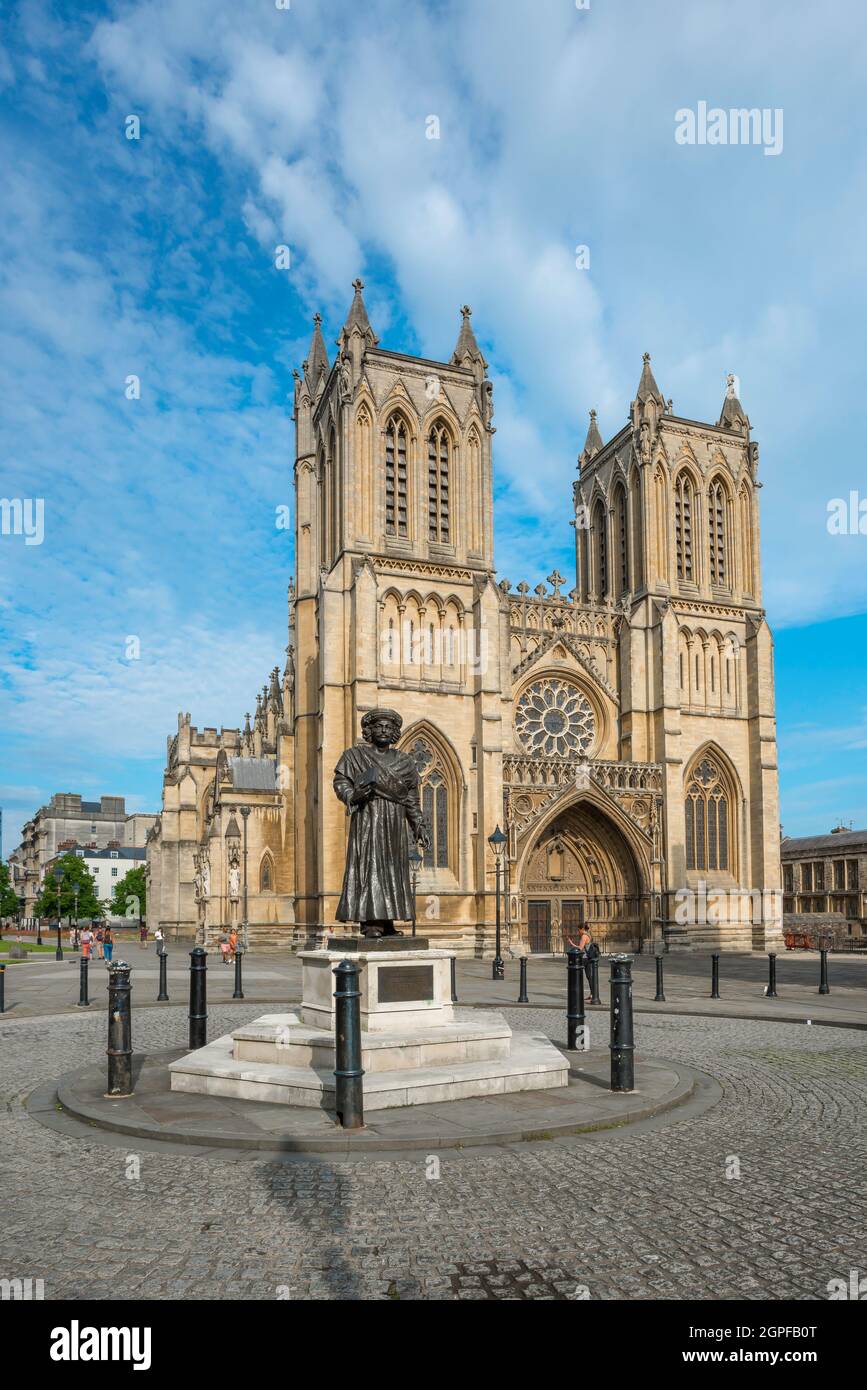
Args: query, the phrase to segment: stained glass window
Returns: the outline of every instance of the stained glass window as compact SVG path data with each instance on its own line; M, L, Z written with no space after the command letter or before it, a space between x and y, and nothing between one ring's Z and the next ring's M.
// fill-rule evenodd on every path
M533 683L521 696L516 709L515 725L518 738L528 752L564 757L586 754L595 739L596 723L590 700L575 686L555 677Z
M729 811L728 798L721 772L711 758L704 758L689 778L685 807L685 839L687 870L727 870L729 866Z
M387 534L402 537L408 536L407 519L407 437L405 423L398 417L392 417L386 428L385 515Z

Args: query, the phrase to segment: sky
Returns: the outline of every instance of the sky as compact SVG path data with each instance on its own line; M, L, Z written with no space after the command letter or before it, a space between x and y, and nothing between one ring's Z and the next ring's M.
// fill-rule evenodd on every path
M8 524L0 538L0 785L4 854L14 848L22 822L57 790L126 796L129 810L158 810L166 743L184 709L197 725L237 727L284 650L293 535L274 521L292 497L291 370L304 359L318 310L331 355L358 274L382 345L443 360L452 352L466 301L495 385L496 568L515 583L574 567L570 492L591 406L607 439L623 425L648 350L657 381L679 415L716 422L731 371L761 447L763 597L775 636L782 823L788 835L867 825L867 541L857 527L867 482L859 422L864 395L867 6L837 0L819 8L803 0L588 0L199 0L7 3L0 6L0 496L36 502L29 538ZM768 111L764 143L681 143L685 112L701 106ZM852 535L828 532L828 507L844 499ZM275 247L289 247L289 265L277 268Z

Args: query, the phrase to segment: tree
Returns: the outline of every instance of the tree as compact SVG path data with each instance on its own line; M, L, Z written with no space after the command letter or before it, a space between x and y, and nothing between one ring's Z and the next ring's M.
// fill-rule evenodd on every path
M144 864L131 869L115 886L112 899L109 905L112 915L136 919L144 918L146 910L146 872Z
M0 862L0 918L8 917L17 915L20 910L20 903L17 895L11 885L9 868L7 864Z
M34 913L40 917L56 917L58 913L58 892L54 872L59 868L64 872L60 887L60 915L73 917L76 909L75 885L79 885L78 904L78 917L100 918L104 916L104 906L97 896L93 878L82 858L71 852L63 855L52 864L42 884L42 890L35 904Z

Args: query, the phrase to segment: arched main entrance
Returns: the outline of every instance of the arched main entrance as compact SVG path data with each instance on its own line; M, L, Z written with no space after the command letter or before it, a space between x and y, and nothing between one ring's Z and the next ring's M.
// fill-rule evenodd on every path
M566 939L585 923L602 950L639 950L647 930L649 907L636 857L623 832L603 811L588 801L579 801L566 808L543 828L523 857L517 906L522 936L530 953L558 952L565 949Z

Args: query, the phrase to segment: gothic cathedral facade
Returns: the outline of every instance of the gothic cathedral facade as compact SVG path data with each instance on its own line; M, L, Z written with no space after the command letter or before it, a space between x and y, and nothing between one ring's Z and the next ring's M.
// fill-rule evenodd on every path
M345 929L335 921L346 847L346 812L332 791L333 770L343 749L360 738L360 717L376 705L396 708L403 718L401 744L416 761L432 842L416 872L418 931L465 956L493 954L498 881L505 948L513 953L558 951L583 921L604 949L773 949L781 940L779 832L772 642L761 604L757 448L731 378L719 420L713 425L679 417L658 389L647 355L626 425L605 444L592 416L572 496L577 571L573 588L556 570L536 590L495 577L494 560L492 385L465 306L456 348L446 363L383 349L371 328L359 282L331 364L317 315L309 356L295 377L295 581L289 589L289 640L285 670L274 669L243 729L195 729L185 714L169 743L161 815L149 838L149 925L210 944L231 924L247 925L250 946L303 948ZM488 840L498 826L506 836L499 860Z

